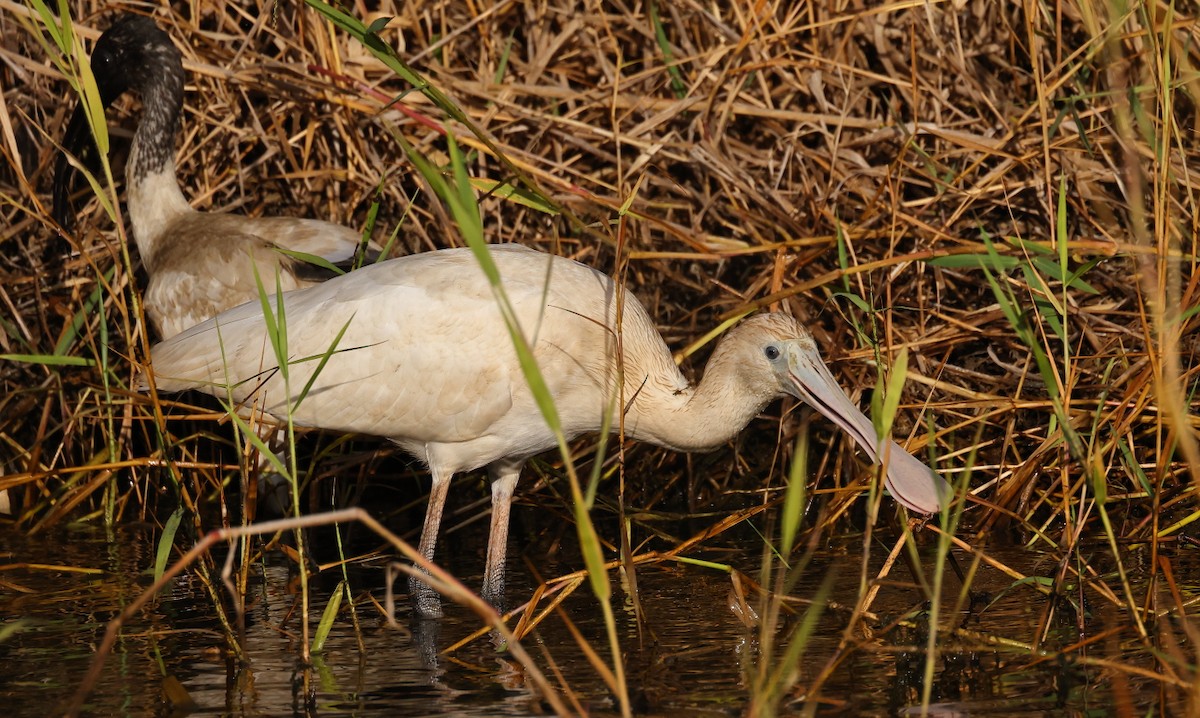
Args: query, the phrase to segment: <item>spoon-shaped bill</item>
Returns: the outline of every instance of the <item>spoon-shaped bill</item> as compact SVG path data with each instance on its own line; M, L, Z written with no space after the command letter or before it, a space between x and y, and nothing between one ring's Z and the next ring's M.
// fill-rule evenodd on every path
M875 463L887 463L885 486L895 499L914 512L929 514L939 511L949 500L951 493L949 485L937 474L890 439L880 440L877 436L872 422L853 405L819 358L814 359L809 352L793 351L790 363L790 375L797 397L816 409L849 434Z

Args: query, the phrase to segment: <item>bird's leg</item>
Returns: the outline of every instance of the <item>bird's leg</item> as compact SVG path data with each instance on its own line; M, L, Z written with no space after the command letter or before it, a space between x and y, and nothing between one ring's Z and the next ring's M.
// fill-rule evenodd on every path
M434 555L443 510L452 474L433 468L432 472L432 482L430 496L418 549L424 558L432 562ZM442 617L440 595L418 576L412 576L409 580L410 593L414 600L418 612L422 617L437 618Z
M292 502L291 485L287 476L277 472L265 454L254 452L254 473L257 477L257 509L267 517L286 517L292 513ZM273 428L262 432L259 436L285 467L290 467L286 430L282 428Z
M488 547L483 581L482 596L491 604L502 610L505 576L506 554L511 502L523 462L498 462L488 467L491 480L492 510Z

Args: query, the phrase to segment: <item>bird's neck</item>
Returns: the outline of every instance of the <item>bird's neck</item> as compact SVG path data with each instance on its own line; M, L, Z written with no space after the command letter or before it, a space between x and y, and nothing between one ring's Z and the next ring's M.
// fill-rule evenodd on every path
M740 386L735 379L738 375L732 358L719 346L713 355L700 382L696 386L678 389L642 384L639 378L627 377L627 396L637 391L626 418L626 427L632 437L682 451L701 451L711 449L730 440L738 433L777 396L772 392Z
M155 253L155 243L165 234L168 227L182 215L193 211L182 194L175 171L174 146L183 100L183 72L181 67L165 67L142 91L143 108L142 116L135 134L126 171L128 199L127 206L134 237L144 262L152 264Z

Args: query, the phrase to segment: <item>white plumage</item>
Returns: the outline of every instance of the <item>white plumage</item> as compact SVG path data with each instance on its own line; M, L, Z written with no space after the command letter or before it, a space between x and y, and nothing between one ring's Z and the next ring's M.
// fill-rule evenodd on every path
M259 301L225 312L153 348L152 367L159 391L201 390L264 408L276 417L285 417L292 403L293 419L301 425L387 437L430 467L434 483L420 548L431 559L447 488L452 474L487 466L493 478L493 519L484 586L486 596L497 598L502 587L509 503L523 461L556 445L527 386L491 287L470 250L450 249L395 259L285 295L291 396L276 365ZM702 382L693 387L684 379L642 305L628 294L618 323L616 286L609 276L573 261L510 244L489 249L524 335L530 343L568 437L600 429L607 410L615 430L623 406L626 436L683 451L707 450L729 440L771 401L788 393L806 401L844 428L875 460L879 445L870 421L849 402L823 364L811 335L791 317L774 313L755 315L730 331L714 350ZM887 485L894 497L916 512L933 513L949 498L946 482L889 440ZM347 331L298 407L293 402L344 325ZM425 614L438 614L437 597L418 590L418 608Z

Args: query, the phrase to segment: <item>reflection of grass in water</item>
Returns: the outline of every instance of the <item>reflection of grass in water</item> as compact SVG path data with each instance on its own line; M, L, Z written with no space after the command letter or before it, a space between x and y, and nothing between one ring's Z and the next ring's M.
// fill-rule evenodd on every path
M469 591L452 576L426 560L416 549L396 536L363 510L355 508L307 516L261 522L252 526L234 527L209 532L123 610L117 618L109 622L90 669L74 694L68 713L77 714L99 677L107 658L120 634L121 626L134 616L174 578L194 565L214 547L230 541L251 536L270 535L278 531L293 530L297 531L316 526L352 522L358 522L385 540L395 549L427 573L426 578L440 593L470 608L505 639L511 639L512 635L506 624L492 607ZM558 714L565 716L568 712L536 665L518 642L509 640L508 650L523 666L531 680ZM402 572L411 573L415 570L407 565L395 564ZM390 607L391 597L389 592L388 601Z
M747 685L737 672L757 651L757 642L727 611L730 582L711 570L656 568L641 572L645 611L654 618L656 641L628 654L631 692L660 712L742 707ZM12 592L0 594L0 612L25 616L34 623L8 650L20 649L23 659L8 678L6 694L27 705L64 695L60 686L24 682L40 676L75 688L100 637L85 644L77 633L81 624L95 627L92 617L111 615L135 598L147 583L116 580L139 572L145 553L134 544L155 538L131 526L118 553L104 545L102 532L70 532L70 561L82 566L121 565L127 572L85 582L58 572L2 572L0 576L37 592L37 603ZM1019 589L1003 595L946 644L935 691L960 690L963 697L985 698L994 711L1060 704L1065 710L1111 701L1112 681L1095 679L1097 666L1035 657L1028 646L999 643L996 638L1023 634L1038 611ZM423 698L441 711L488 705L495 700L496 676L488 667L516 662L495 654L491 642L480 642L441 657L436 666L441 685L455 689L440 695L394 693L395 685L423 685L435 667L421 665L414 651L419 639L365 622L366 661L349 660L355 641L352 628L343 618L334 634L326 664L336 683L321 677L318 700L324 704L370 694L375 710L412 705ZM223 700L225 665L220 659L179 662L179 658L210 654L220 646L219 625L212 619L202 587L187 579L177 580L163 601L127 624L122 640L90 702L97 713L131 695L157 696L144 677L154 671L151 630L176 629L163 640L162 656L202 706ZM924 659L917 649L922 633L900 626L847 652L822 691L822 704L864 714L892 711L900 695L919 695ZM262 710L289 706L294 659L289 640L276 629L291 610L284 562L278 555L268 562L265 585L256 588L246 639L251 654L257 704ZM796 697L835 650L851 609L836 600L855 593L856 571L839 571L861 542L859 535L827 535L793 592L795 597L810 597L830 572L837 576L816 634L809 642ZM552 650L557 668L592 706L608 694L582 656L563 647L573 641L563 624L552 619L539 627L539 640ZM868 620L888 622L916 603L916 592L891 585L883 590ZM3 545L15 553L43 563L62 553L13 535ZM603 640L598 620L586 620L590 597L577 597L565 606L591 640ZM474 614L452 610L439 628L443 642L472 630ZM1039 556L1014 548L997 552L997 558L1025 572L1037 573ZM359 566L351 573L359 591L369 587L383 601L381 570ZM735 563L753 562L751 538L744 529L736 540L724 535L714 549L740 548ZM1054 645L1070 645L1078 636L1070 625L1058 625L1046 637ZM478 573L478 559L467 551L454 556L447 568ZM486 527L455 537L450 547L467 548L486 536ZM1149 655L1130 646L1128 651L1108 654L1136 665L1147 665ZM984 572L977 589L993 591L1004 584L997 572ZM318 605L325 602L336 581L321 581L314 594ZM623 639L636 647L636 629L628 618L622 622ZM356 531L359 549L374 546L374 537ZM1150 679L1133 676L1135 690L1145 690ZM807 603L788 597L796 613L806 611ZM57 546L67 531L44 537Z
M1180 615L1179 556L1161 542L1183 533L1196 514L1187 476L1200 466L1191 431L1190 348L1179 342L1196 324L1191 216L1196 155L1185 134L1189 57L1170 13L1115 15L1105 3L1076 0L1061 7L968 4L976 31L947 38L939 29L961 26L948 5L851 13L821 8L756 18L740 6L700 10L667 4L594 14L554 1L540 17L503 5L476 16L463 4L445 0L417 15L406 5L380 39L404 50L484 138L455 126L476 189L528 175L580 217L548 220L494 194L483 199L484 235L573 253L604 268L629 259L623 278L650 306L674 346L750 307L782 302L809 319L832 359L846 387L864 386L860 360L892 367L901 347L909 350L908 393L897 396L897 431L949 476L962 477L974 451L974 489L956 545L970 584L1002 576L1037 609L1037 624L1014 636L954 636L961 592L950 578L937 611L940 641L1005 642L1006 655L1051 660L1038 650L1066 648L1062 659L1099 666L1139 696L1148 680L1178 705L1190 696L1197 640L1161 616ZM0 224L8 228L0 313L0 486L19 500L21 528L43 531L67 519L111 524L146 517L166 525L180 503L176 544L184 546L207 529L194 508L221 504L231 468L199 459L218 436L160 415L196 411L132 395L133 361L147 354L134 288L138 280L119 227L115 243L85 227L65 252L51 251L36 151L56 129L65 84L19 63L9 68L0 127ZM367 93L335 86L308 62L392 96L409 89L309 13L294 13L250 30L219 8L202 21L171 14L173 35L195 58L180 165L194 196L214 206L305 204L307 216L360 217L378 196L386 227L410 212L398 241L405 252L441 245L452 235L445 211L404 172L376 189L375 177L398 156L385 124L445 166L429 125L385 115ZM774 439L746 435L741 452L682 461L642 449L630 455L628 513L604 555L624 545L626 569L699 556L729 528L757 521L743 501L779 470ZM848 452L818 446L808 453L815 486L802 506L798 543L865 523L849 510L864 473ZM58 58L59 45L13 8L0 14L1 41L14 58ZM1075 646L1046 636L1063 619L1090 629L1087 612L1129 629L1121 638L1142 648L1134 657L1106 640ZM835 656L804 656L825 666L878 646L893 622L865 610L845 632L857 640ZM660 534L654 514L714 507L714 536ZM987 548L997 537L1031 544L1056 558L1039 573L997 561ZM827 604L866 605L865 593L894 579L858 568L860 596L831 595ZM777 682L764 679L757 705L772 706L815 681L803 670L790 694ZM803 560L770 558L771 600L787 598L777 582ZM246 57L270 51L289 71L256 74ZM855 339L812 298L823 292L860 332ZM787 644L778 642L761 675L786 665ZM876 532L855 564L881 553ZM919 532L947 541L951 528L934 525ZM410 92L405 109L434 113ZM597 461L596 478L618 473ZM550 469L550 491L566 480Z

